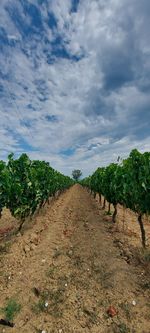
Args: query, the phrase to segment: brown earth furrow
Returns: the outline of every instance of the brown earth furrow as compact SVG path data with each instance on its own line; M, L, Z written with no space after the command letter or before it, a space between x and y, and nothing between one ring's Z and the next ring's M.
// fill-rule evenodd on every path
M54 333L128 333L150 333L150 303L148 297L148 291L141 289L140 283L143 272L141 266L137 267L120 255L120 249L115 245L113 233L109 232L109 222L104 221L104 214L89 193L79 185L75 185L48 206L34 219L32 228L25 230L23 234L15 238L6 253L1 253L0 278L0 308L4 307L10 297L14 299L21 304L21 309L14 319L15 325L14 329L0 326L0 332L25 333L39 332ZM106 312L111 306L115 310L113 318Z

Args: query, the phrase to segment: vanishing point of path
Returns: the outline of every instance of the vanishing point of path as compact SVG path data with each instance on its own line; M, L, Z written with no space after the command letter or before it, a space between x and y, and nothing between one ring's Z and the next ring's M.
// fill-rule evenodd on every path
M130 264L121 257L119 250L116 246L112 234L108 231L107 223L104 219L104 213L99 209L98 205L86 190L76 184L54 201L35 217L32 228L25 230L23 235L18 235L9 247L7 253L1 254L0 271L0 307L4 307L10 297L21 303L21 309L14 319L15 325L14 329L0 326L0 332L23 333L90 333L150 333L150 305L146 292L141 289L139 284L142 274L141 269ZM116 312L114 316L110 317L107 312L110 307Z

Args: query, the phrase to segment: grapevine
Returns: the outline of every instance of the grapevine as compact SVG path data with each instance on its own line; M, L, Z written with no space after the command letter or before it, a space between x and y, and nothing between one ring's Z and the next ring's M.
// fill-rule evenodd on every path
M114 213L112 217L112 220L115 224L117 212L117 205L120 204L124 206L125 208L129 208L137 214L137 218L140 228L143 248L146 246L146 238L144 226L143 221L143 214L150 214L150 152L141 153L135 149L131 151L131 152L128 158L122 161L121 164L116 164L112 163L106 167L99 168L94 172L92 176L84 179L81 184L91 189L95 193L99 193L100 199L101 202L101 195L105 196L104 197L104 204L106 200L114 206Z
M21 229L25 219L29 216L32 216L36 210L44 205L48 201L50 197L54 196L58 191L60 192L64 190L74 184L73 180L67 176L65 176L52 168L47 162L38 160L32 161L26 154L22 154L18 159L14 159L13 153L8 156L8 164L0 160L0 217L3 208L6 207L9 209L12 215L17 218L21 221L19 229Z

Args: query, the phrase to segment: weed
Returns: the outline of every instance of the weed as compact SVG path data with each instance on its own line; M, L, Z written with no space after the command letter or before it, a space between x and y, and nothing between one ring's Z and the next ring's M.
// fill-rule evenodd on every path
M0 254L4 253L8 253L9 249L11 244L7 242L8 243L2 244L0 246Z
M73 262L76 267L81 268L83 263L83 261L80 256L75 256L74 258L74 262Z
M109 300L105 299L102 299L98 301L97 304L98 307L107 307L109 304Z
M59 288L56 290L54 290L50 292L51 301L53 306L56 306L58 304L63 303L65 299L64 294L64 290L66 289Z
M150 263L150 251L149 250L145 252L144 256L144 260L146 263Z
M20 304L15 301L17 300L11 299L7 302L7 303L5 307L3 308L1 308L1 312L3 312L5 317L5 320L9 321L13 321L14 318L16 314L20 312L21 306Z
M46 301L47 303L48 297L48 291L43 291L45 292L41 292L39 301L37 303L33 304L31 308L34 313L38 314L38 313L47 311L47 307L45 305Z
M147 281L141 284L142 289L146 290L149 289L150 289L150 281Z
M125 323L121 323L118 325L119 333L129 333L130 332L128 327L127 327Z
M111 332L114 333L131 333L129 329L124 322L120 322L119 324L115 323L112 325L112 329Z
M39 314L41 312L45 312L46 308L45 305L45 301L42 299L41 298L38 302L38 303L32 305L31 310L32 308L32 310L35 314Z
M96 278L97 282L100 282L103 288L113 287L113 282L109 280L113 277L112 276L113 273L109 271L106 271L106 268L102 266L98 266L93 263L92 262L92 267L91 267L93 272L95 273L95 280Z
M68 284L69 280L67 276L65 275L61 275L63 276L59 276L58 279L59 287L60 285L59 289L64 290L65 290L65 285Z
M64 291L65 293L65 287L64 289L60 288L58 288L58 289L50 291L49 290L48 296L50 300L50 304L48 309L48 313L52 315L53 317L58 318L62 317L63 311L62 313L61 304L65 302L65 296Z
M69 277L71 282L72 281L73 281L76 276L76 272L72 271L71 270Z
M74 254L73 251L74 250L70 250L66 252L66 255L70 258L72 258Z
M54 274L56 270L56 268L52 263L46 273L47 277L50 277L52 280L54 278Z
M94 311L92 311L88 309L85 307L84 306L83 311L88 317L89 318L89 322L93 323L91 324L96 324L97 322L97 313Z
M59 288L55 290L48 290L41 293L41 297L38 303L32 305L32 308L31 308L34 313L37 314L41 312L46 312L54 316L55 317L61 317L62 315L62 310L60 309L60 305L65 301L65 297L64 293L65 289ZM46 306L46 304L48 301L48 306Z
M131 307L128 303L121 303L120 306L125 313L127 319L131 319L131 313L130 315Z

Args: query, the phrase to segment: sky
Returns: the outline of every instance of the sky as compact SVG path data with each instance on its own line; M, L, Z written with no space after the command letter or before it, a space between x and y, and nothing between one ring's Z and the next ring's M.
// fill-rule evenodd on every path
M112 162L117 162L117 156L126 157L134 147L142 152L150 150L150 0L144 0L140 1L134 0L0 0L0 158L5 160L10 152L14 152L16 157L23 153L27 153L31 159L47 160L52 167L70 176L73 169L81 169L84 176L92 173L97 167L107 165Z

